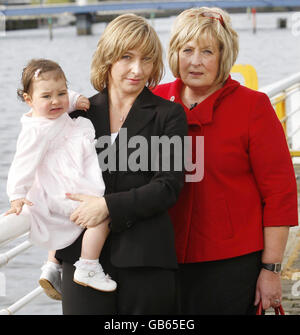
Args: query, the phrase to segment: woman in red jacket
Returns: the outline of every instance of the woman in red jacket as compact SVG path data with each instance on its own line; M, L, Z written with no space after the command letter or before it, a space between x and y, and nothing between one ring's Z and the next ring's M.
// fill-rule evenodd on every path
M204 137L204 173L201 182L186 182L177 203L171 212L175 230L177 257L180 264L181 314L255 314L255 307L261 299L264 309L278 306L281 301L280 267L288 236L289 226L298 225L297 190L293 167L283 130L268 98L265 94L246 88L231 78L229 73L238 55L238 35L232 28L228 14L219 8L190 8L182 13L176 19L169 46L168 59L173 74L177 79L173 82L156 87L153 93L180 104L185 108L189 126L189 134L195 143L196 136ZM193 161L201 152L201 148L193 146Z

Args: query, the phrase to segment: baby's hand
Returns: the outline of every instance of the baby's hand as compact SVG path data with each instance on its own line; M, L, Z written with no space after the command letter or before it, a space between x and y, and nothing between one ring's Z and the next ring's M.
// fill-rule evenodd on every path
M77 100L76 103L76 109L78 110L82 110L86 111L88 110L90 106L90 102L89 102L88 98L84 97L85 96L80 95Z
M31 206L34 204L25 198L21 198L19 199L18 199L11 201L11 208L4 214L5 216L11 214L16 213L14 214L19 215L21 212L24 204Z

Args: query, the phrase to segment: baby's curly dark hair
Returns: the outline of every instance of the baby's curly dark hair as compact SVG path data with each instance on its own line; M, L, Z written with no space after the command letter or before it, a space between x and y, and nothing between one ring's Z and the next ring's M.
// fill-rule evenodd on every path
M24 102L24 96L23 98L24 93L31 94L32 92L32 84L34 80L41 78L42 74L50 71L56 73L57 78L63 78L67 85L67 80L65 75L61 67L56 62L46 59L32 59L23 70L22 73L21 83L23 88L17 90L17 94L20 99Z

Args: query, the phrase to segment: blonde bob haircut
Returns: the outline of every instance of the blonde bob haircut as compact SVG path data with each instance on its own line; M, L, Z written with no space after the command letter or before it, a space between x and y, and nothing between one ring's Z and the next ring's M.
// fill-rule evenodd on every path
M169 66L175 78L180 78L179 67L179 51L188 41L197 40L201 37L205 37L214 41L219 45L220 55L219 69L215 84L224 83L228 77L231 69L235 62L239 52L238 36L235 30L232 29L230 16L223 10L219 8L214 8L203 7L199 8L193 8L183 11L175 20L171 35L168 52L168 56Z
M142 17L132 14L124 14L116 18L108 24L100 38L95 52L93 56L91 67L91 82L94 88L100 92L108 85L108 75L112 65L119 60L127 51L135 49L141 51L142 55L149 57L153 63L153 69L147 84L148 86L155 87L160 81L163 75L164 71L162 56L162 47L159 39L155 31L149 23Z

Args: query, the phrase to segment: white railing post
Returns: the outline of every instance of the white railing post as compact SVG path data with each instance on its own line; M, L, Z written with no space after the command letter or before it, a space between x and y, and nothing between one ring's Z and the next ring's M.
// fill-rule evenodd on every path
M3 219L3 215L2 213L0 224L0 245L1 247L14 240L21 236L29 235L28 230L29 232L30 227L29 220L7 220ZM0 310L0 315L12 315L27 304L38 296L44 290L40 287L38 287L32 291L12 305L4 309ZM23 242L9 250L5 252L0 254L0 267L5 265L13 258L26 250L32 246L32 241L31 243L28 239Z
M292 114L287 120L287 129L288 141L291 149L296 150L300 150L300 81L299 84L294 85L291 87L286 89L286 105L287 115ZM295 111L299 111L296 114Z
M0 246L5 243L9 241L13 240L22 235L28 232L30 228L30 221L28 220L24 220L20 219L16 220L9 220L9 216L5 217L2 213L0 216L1 220L0 221ZM14 214L9 214L12 215L16 215Z
M4 253L0 254L0 267L7 264L9 261L17 255L23 252L33 245L32 244L31 242L27 240L27 241L24 242L10 250Z
M32 291L22 298L12 305L8 307L1 310L0 311L0 315L11 315L15 313L27 304L34 299L43 292L43 291L42 287L38 287Z
M300 151L300 72L299 72L272 84L261 88L258 90L267 94L269 98L274 100L275 96L282 94L286 97L285 100L285 111L286 131L287 140L290 150L296 151ZM293 163L300 164L300 157L293 157Z
M270 98L280 93L286 89L296 84L300 83L300 72L299 72L272 84L265 86L259 89L259 91L266 93Z

